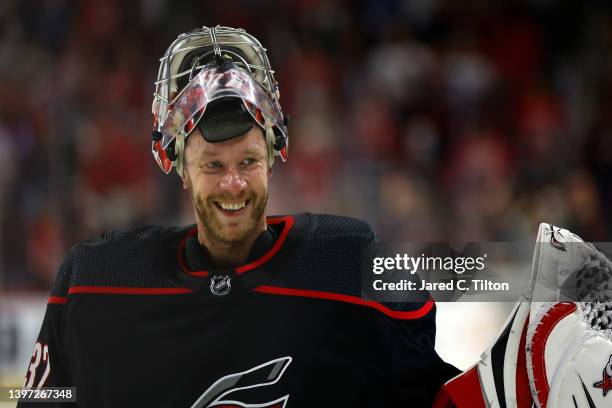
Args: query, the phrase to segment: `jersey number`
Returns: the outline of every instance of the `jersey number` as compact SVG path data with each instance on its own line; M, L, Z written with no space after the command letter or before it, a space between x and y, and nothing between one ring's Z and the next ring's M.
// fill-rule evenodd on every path
M25 378L23 387L28 388L33 387L37 371L42 361L45 368L42 376L36 387L37 388L43 387L50 373L51 368L48 349L48 345L40 342L37 342L35 346L31 361Z

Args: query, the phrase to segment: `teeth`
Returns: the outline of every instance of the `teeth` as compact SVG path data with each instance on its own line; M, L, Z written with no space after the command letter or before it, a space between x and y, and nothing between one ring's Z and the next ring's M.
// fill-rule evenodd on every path
M218 202L222 209L228 211L237 211L245 207L246 203L246 201L242 201L244 202L236 203L228 203Z

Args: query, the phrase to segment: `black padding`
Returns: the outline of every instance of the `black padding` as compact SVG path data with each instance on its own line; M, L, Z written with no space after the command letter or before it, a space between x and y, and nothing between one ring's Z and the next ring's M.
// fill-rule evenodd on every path
M207 142L213 143L223 141L240 136L247 132L252 128L254 120L246 108L242 100L236 97L227 97L209 103L202 118L197 125L200 130L203 137Z

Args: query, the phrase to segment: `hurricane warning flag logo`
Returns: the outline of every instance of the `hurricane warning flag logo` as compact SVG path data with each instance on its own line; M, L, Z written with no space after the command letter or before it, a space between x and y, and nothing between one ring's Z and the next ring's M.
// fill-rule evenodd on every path
M285 408L289 397L289 394L269 402L252 404L234 400L231 398L231 394L237 391L260 387L269 386L278 382L293 359L288 356L273 360L245 371L225 376L221 378L211 385L194 403L191 408L273 408Z
M559 228L554 227L553 225L549 224L547 229L546 234L550 235L550 239L549 242L552 247L558 250L565 252L567 251L566 245L562 242L557 239L556 234L563 238L563 236Z
M597 382L593 384L594 387L602 389L604 398L612 388L612 354L603 370L603 376L602 380Z

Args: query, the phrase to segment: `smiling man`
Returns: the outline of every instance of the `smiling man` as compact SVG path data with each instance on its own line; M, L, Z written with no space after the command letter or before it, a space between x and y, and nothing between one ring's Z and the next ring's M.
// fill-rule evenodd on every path
M97 239L73 246L61 266L24 383L26 387L74 386L79 407L149 406L154 407L369 407L430 406L440 385L456 371L442 361L434 351L435 307L432 301L384 304L363 300L360 295L362 251L377 238L366 222L351 218L311 213L267 217L268 187L275 156L287 159L288 136L287 121L279 103L279 91L264 48L254 37L239 29L219 27L203 27L178 36L161 59L153 106L154 125L152 151L163 172L170 173L175 168L193 202L195 224L184 227L147 226L113 231Z
M192 132L198 136L188 138L185 158L185 169L183 175L183 186L191 195L198 228L198 240L211 255L214 263L217 267L231 267L245 263L249 253L258 235L266 230L265 213L268 194L268 179L272 171L268 166L266 145L262 130L258 127L253 127L245 134L222 143L207 143L198 129Z

